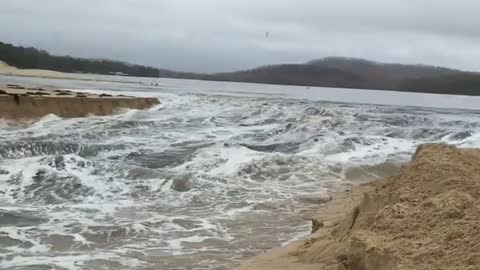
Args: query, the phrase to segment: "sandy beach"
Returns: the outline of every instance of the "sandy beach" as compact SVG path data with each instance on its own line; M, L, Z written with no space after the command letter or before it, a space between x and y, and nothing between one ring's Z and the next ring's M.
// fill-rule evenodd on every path
M98 94L100 95L58 89L28 88L18 85L7 85L5 86L0 86L0 118L8 120L34 120L49 114L54 114L58 116L67 118L76 117L83 117L89 115L110 115L121 108L136 109L146 109L160 103L156 98L141 98L129 96L114 96L106 94Z
M60 72L51 70L39 69L20 69L9 65L4 62L0 61L0 75L12 76L27 77L49 78L54 79L69 79L87 81L94 81L115 82L119 82L128 83L124 80L115 80L104 75L90 74L72 73Z
M239 269L248 270L287 269L364 270L466 269L480 269L480 263L480 207L480 169L480 150L472 149L458 149L452 146L434 144L420 146L413 157L411 163L402 169L400 175L357 187L351 191L335 195L333 200L324 207L320 208L316 216L319 223L318 230L307 239L262 254L248 261Z

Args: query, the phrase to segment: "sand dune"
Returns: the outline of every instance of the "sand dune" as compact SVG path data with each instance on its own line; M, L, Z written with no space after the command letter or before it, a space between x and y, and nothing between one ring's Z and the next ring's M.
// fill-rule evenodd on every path
M125 80L116 80L111 77L103 75L93 74L68 73L49 70L37 69L19 69L15 67L9 65L1 61L0 62L0 75L14 76L31 77L47 78L64 79L71 79L89 81L97 81L120 82L128 82Z
M239 269L245 270L276 269L372 270L452 270L456 269L469 270L480 269L480 177L480 150L460 149L445 145L424 145L419 147L410 164L402 169L400 175L359 187L351 193L338 194L334 200L318 212L318 220L324 224L310 239L292 244L286 247L273 250L252 259Z

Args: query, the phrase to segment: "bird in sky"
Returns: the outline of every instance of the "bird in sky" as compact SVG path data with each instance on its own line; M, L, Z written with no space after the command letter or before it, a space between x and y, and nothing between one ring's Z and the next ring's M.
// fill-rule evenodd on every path
M266 31L265 38L268 38L270 33L268 31L267 33Z

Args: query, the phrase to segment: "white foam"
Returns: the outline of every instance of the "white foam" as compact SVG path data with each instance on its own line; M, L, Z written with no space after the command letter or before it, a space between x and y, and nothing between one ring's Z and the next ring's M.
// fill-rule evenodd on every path
M242 165L248 163L261 159L264 155L264 154L254 151L244 147L236 146L227 147L220 145L216 145L200 150L191 161L185 163L174 169L177 171L185 170L188 166L189 170L195 170L210 174L211 175L230 175L235 174Z
M75 254L59 256L16 256L11 259L7 260L0 261L0 266L4 268L15 268L24 266L41 265L45 265L52 266L64 269L72 270L76 270L83 269L83 265L90 261L98 260L102 260L106 261L114 259L119 260L123 265L131 267L141 266L142 264L138 259L132 258L120 258L116 255L112 254L98 253L91 253L89 254Z
M284 220L295 219L305 206L295 198L308 194L324 194L342 187L347 181L337 169L367 164L372 165L388 160L406 161L419 143L430 142L448 142L464 147L480 146L480 116L473 113L394 108L367 105L335 104L282 98L308 98L307 92L292 93L300 88L202 82L159 80L165 83L159 88L134 85L103 84L101 88L118 87L120 91L87 90L91 92L106 92L158 97L162 103L146 111L126 110L114 115L67 119L49 116L31 125L0 129L0 144L35 140L65 143L82 147L113 146L86 155L81 152L62 155L66 167L50 165L58 155L1 160L1 168L7 170L8 174L0 174L0 184L2 209L6 211L31 211L49 220L30 228L7 227L8 234L35 244L30 251L14 247L8 251L13 260L0 262L0 268L14 265L43 264L70 269L90 269L88 262L95 259L121 262L126 268L145 263L150 249L160 250L162 255L187 255L190 264L201 263L196 255L200 251L187 244L205 242L203 250L214 251L228 259L242 257L243 247L232 249L206 239L216 239L238 243L249 239L253 249L257 248L256 235L266 230L252 227L247 232L232 225L246 217L273 215L268 235L261 235L270 241L298 238L308 231L308 223L295 232ZM60 197L62 190L50 194L60 203L48 205L34 198L33 191L23 192L34 183L33 178L40 169L51 179L62 179L62 183L90 190L71 199ZM68 255L48 249L39 240L54 234L73 237L74 244ZM190 174L194 187L186 193L170 189L171 180L177 176ZM154 162L156 157L179 150L182 164L164 168ZM148 170L157 170L158 175L150 179L131 179L127 176L132 169L143 167ZM455 139L452 135L465 130L473 132L470 137ZM143 252L140 260L128 259L127 252ZM109 235L105 243L91 242L91 235L100 238ZM282 147L282 153L271 151L264 146ZM175 256L166 256L161 258L174 265ZM261 146L258 151L243 146ZM110 237L113 231L120 231L116 237ZM349 92L352 99L359 92ZM189 221L185 225L174 219ZM20 148L11 152L22 154ZM276 218L283 223L273 223Z
M192 236L188 237L180 238L168 240L164 241L167 243L169 252L174 256L184 255L185 254L189 254L189 252L185 252L183 248L183 243L187 242L192 243L199 243L205 240L210 238L211 237Z
M401 153L403 152L410 153L414 150L415 146L415 142L410 140L400 139L385 138L385 142L381 144L363 145L356 144L354 150L336 154L327 156L325 160L335 163L348 163L367 164L372 165L384 162L387 158L389 156L396 153ZM404 161L403 159L398 161Z
M80 243L80 244L88 246L88 245L93 244L81 235L77 233L75 233L70 235L72 236L74 241Z

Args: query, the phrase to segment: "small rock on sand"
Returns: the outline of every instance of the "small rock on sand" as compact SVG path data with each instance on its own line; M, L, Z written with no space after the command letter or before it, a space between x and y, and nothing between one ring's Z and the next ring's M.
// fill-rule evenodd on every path
M28 92L25 94L35 96L35 95L39 95L41 96L46 95L50 95L49 93L41 92Z
M46 91L44 89L39 87L40 88L30 87L25 89L28 89L26 90L40 91Z
M7 84L7 87L13 89L25 89L25 87L19 85L13 84Z

